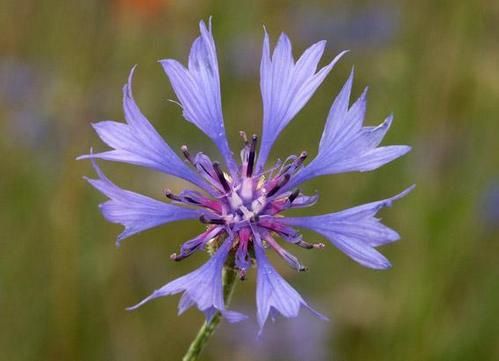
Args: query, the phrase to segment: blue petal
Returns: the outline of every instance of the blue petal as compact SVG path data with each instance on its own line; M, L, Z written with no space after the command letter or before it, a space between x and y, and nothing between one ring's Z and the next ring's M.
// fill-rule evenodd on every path
M299 311L302 306L310 310L313 314L322 319L327 320L327 318L310 307L293 287L290 286L277 272L270 263L266 256L258 234L254 233L256 240L255 247L255 253L257 261L257 291L256 295L257 299L257 316L261 334L265 323L268 317L278 312L285 317L289 318L298 316Z
M321 41L309 47L295 63L293 58L290 40L285 34L281 34L271 57L270 53L269 36L265 31L260 71L260 83L263 105L263 129L262 142L259 154L257 168L261 170L264 166L272 146L279 134L308 101L333 67L345 52L341 53L329 64L317 71L317 66L324 51L326 41Z
M288 225L308 228L322 235L326 238L334 245L345 253L354 260L364 266L376 269L385 269L390 267L390 263L384 256L374 249L375 247L399 240L399 234L382 224L379 219L375 217L376 213L382 208L387 207L391 207L393 201L400 199L409 193L415 186L411 186L396 196L384 200L366 204L342 211L318 216L289 218L288 217L280 219L280 222Z
M103 173L94 161L93 164L98 175L99 179L92 179L86 178L91 185L109 198L109 200L99 206L105 218L112 223L122 224L126 229L117 237L117 245L122 240L132 235L163 224L175 221L189 219L197 219L200 215L199 211L176 206L161 202L145 196L126 190L120 188L109 180Z
M222 274L222 270L229 251L232 245L232 239L228 238L208 261L198 269L190 273L170 282L153 293L135 306L128 308L128 310L134 310L149 301L156 298L175 294L183 292L183 294L179 303L179 315L195 304L205 315L209 321L218 310L227 318L229 322L236 322L245 319L245 315L232 311L226 311L223 298Z
M154 169L187 180L205 190L210 189L199 175L187 166L184 161L179 158L161 137L141 112L134 100L132 94L132 82L134 69L132 69L127 83L123 89L123 105L126 123L111 121L103 121L92 125L103 142L110 146L113 150L100 153L81 156L77 159L101 159L134 164Z
M389 116L383 123L376 127L363 127L367 102L367 88L356 102L349 109L349 102L353 79L353 71L332 105L319 146L318 156L305 167L286 185L285 189L290 189L311 178L322 175L356 171L364 172L376 169L409 152L411 148L407 146L390 146L378 147L389 128L394 116Z
M172 59L160 60L161 65L169 78L174 91L182 106L184 118L194 124L213 140L222 154L230 170L233 175L237 173L237 166L235 162L226 137L222 112L220 89L220 79L215 45L211 29L211 20L208 29L202 20L199 25L201 34L194 42L191 49L187 68L177 61Z

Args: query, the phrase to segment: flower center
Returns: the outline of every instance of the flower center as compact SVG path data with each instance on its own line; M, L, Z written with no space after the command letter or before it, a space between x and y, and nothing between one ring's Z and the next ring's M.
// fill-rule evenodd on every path
M193 159L186 145L181 148L186 159L208 183L212 189L209 197L195 191L187 190L175 195L167 190L165 195L173 201L186 205L199 207L205 210L199 220L208 226L207 231L197 238L184 244L179 255L173 253L172 258L176 260L182 259L214 239L231 237L234 243L236 267L240 269L242 278L250 264L248 250L254 247L255 233L257 233L264 245L273 248L299 271L305 269L296 259L285 251L272 237L276 234L287 241L305 248L321 248L323 244L311 244L303 241L300 234L293 229L279 222L279 217L274 217L279 213L291 208L312 206L316 201L318 196L307 196L302 194L299 189L290 190L286 188L293 175L300 170L307 156L306 152L288 157L285 161L278 160L272 168L264 172L255 169L257 138L255 134L249 141L244 131L240 133L244 143L241 153L241 164L238 174L231 177L222 170L219 163L199 152Z

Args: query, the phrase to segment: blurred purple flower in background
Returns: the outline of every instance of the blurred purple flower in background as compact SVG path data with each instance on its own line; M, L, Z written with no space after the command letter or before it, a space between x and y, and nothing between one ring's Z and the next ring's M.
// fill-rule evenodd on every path
M52 90L57 75L41 66L28 63L18 58L5 56L0 58L0 111L6 112L6 127L3 135L6 142L16 147L20 147L35 151L34 154L39 158L46 161L47 166L54 167L54 158L59 157L65 138L54 120L55 116L53 110L45 105L54 103L54 95Z
M486 226L488 230L499 229L499 180L495 179L486 186L480 197L479 202L479 213L480 219L484 221Z
M297 33L306 41L319 38L323 38L339 46L347 46L351 49L365 50L369 48L379 48L388 44L395 37L399 24L399 11L393 5L389 6L378 5L374 7L370 6L348 8L340 7L330 11L326 11L321 7L315 7L307 5L297 8L293 8L289 15L291 19L290 23L294 24Z
M277 322L268 326L269 330L264 337L253 337L259 331L254 323L247 323L235 329L227 329L218 337L219 342L223 342L223 358L235 361L257 360L262 361L275 361L279 360L294 361L312 360L317 361L328 361L332 359L331 350L329 340L332 335L330 324L322 322L314 322L313 318L303 312L292 321Z
M308 3L304 6L292 6L286 14L286 23L292 24L294 33L296 33L300 40L306 43L319 38L324 39L338 48L346 47L357 52L367 52L378 51L390 45L395 38L400 26L400 17L399 10L394 6L355 6L351 8L335 7L326 9L322 6L314 6ZM254 64L259 61L257 52L259 45L250 33L243 32L235 34L227 40L227 49L225 53L224 62L229 71L240 79L251 79L256 75L257 71Z
M276 236L291 244L308 249L324 248L324 244L306 243L295 227L308 228L320 234L351 258L364 266L376 269L387 269L391 263L375 248L399 239L399 235L376 219L377 212L408 193L412 187L391 198L362 205L339 212L309 217L282 217L281 213L292 208L310 207L317 202L318 197L304 195L298 187L304 182L318 176L345 172L373 170L405 154L411 149L407 146L379 146L392 121L391 115L379 126L363 126L366 108L366 90L350 107L350 96L353 80L353 71L330 109L316 158L305 166L306 152L291 156L265 169L266 162L274 142L280 133L308 101L343 54L339 55L319 70L318 65L325 49L325 40L312 44L295 63L289 38L282 33L272 52L267 32L264 36L260 83L263 105L263 130L261 144L257 153L258 136L247 137L242 131L241 163L236 162L227 140L222 113L217 56L211 28L200 22L200 35L193 43L187 67L172 59L161 60L162 65L182 106L184 117L205 133L219 148L227 169L203 153L192 155L186 146L181 147L186 161L180 158L159 135L141 112L133 98L131 89L133 70L123 90L123 104L126 122L104 121L93 125L100 138L113 149L101 153L84 155L79 158L101 159L139 165L182 178L199 187L204 193L194 190L185 190L178 194L166 190L166 196L172 202L166 203L120 188L111 182L93 162L99 179L87 179L91 184L110 199L100 206L104 217L111 222L121 224L126 228L118 237L118 242L136 233L173 221L198 218L207 227L203 233L182 245L180 252L172 255L172 259L180 261L198 250L209 248L214 251L212 257L200 268L163 286L131 309L136 308L154 298L180 293L179 314L194 305L210 320L218 311L234 322L246 318L243 314L227 310L223 299L222 270L224 266L235 268L242 280L254 262L257 268L257 317L261 330L269 316L296 317L302 305L320 318L326 318L313 309L276 271L267 258L267 250L272 250L294 269L302 271L307 268L277 242Z
M13 107L19 107L28 100L36 96L38 83L40 79L39 74L34 68L18 59L11 57L2 57L0 60L0 93L2 96L2 101Z

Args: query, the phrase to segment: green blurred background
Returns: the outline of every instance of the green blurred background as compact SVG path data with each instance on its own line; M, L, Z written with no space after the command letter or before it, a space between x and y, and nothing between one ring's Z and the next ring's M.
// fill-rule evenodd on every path
M412 144L412 153L374 172L324 177L306 184L306 191L318 190L322 198L312 212L332 211L393 195L414 182L417 190L381 214L385 223L400 231L403 240L382 249L395 266L385 273L364 269L331 246L322 251L295 250L310 271L296 274L274 259L280 271L318 309L332 318L325 324L304 312L298 320L270 322L261 339L256 340L254 273L236 289L234 308L250 312L251 320L235 327L224 322L204 353L202 360L278 360L295 361L352 360L499 360L499 3L495 1L286 1L102 0L68 1L2 0L0 4L0 232L0 360L179 360L203 319L196 310L176 317L177 297L162 298L132 313L124 310L164 283L199 266L206 258L200 253L181 263L170 262L169 255L202 229L199 224L186 222L161 227L127 239L118 250L113 242L121 227L105 222L96 206L105 199L81 179L94 173L88 161L74 161L78 154L105 148L89 126L91 121L122 118L121 89L132 65L138 64L133 88L139 106L175 150L183 144L217 157L215 148L200 131L182 119L179 108L166 100L175 97L157 61L168 56L185 61L199 21L212 15L221 69L225 121L232 147L239 149L238 130L260 133L261 108L257 73L264 23L275 41L280 31L289 33L296 53L317 40L328 39L327 60L345 48L351 50L278 140L272 157L282 157L305 150L315 152L329 106L354 64L356 69L355 96L370 85L368 124L378 124L392 111L396 119L384 144ZM121 186L161 198L164 187L180 190L185 184L164 175L132 166L100 162L107 174ZM304 233L308 240L317 240L316 234Z

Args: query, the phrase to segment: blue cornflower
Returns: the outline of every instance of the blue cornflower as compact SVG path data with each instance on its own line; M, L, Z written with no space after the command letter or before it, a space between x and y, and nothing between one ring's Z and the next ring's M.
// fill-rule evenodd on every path
M379 146L392 121L391 115L377 127L363 127L366 108L366 91L350 106L350 96L353 79L353 71L331 107L316 157L308 164L303 165L308 153L293 155L265 170L264 166L273 144L279 134L306 103L344 53L339 54L333 61L318 70L317 66L326 46L323 40L308 48L295 63L289 38L282 33L271 55L268 33L264 36L260 83L263 102L263 134L258 154L256 134L249 138L241 131L244 144L239 165L229 147L223 122L217 56L211 28L200 22L200 35L193 43L187 68L177 61L169 59L160 61L182 106L184 117L203 131L217 146L223 157L227 170L204 154L191 155L185 145L181 149L186 160L181 159L158 134L139 109L133 98L131 88L133 69L123 91L123 104L126 123L107 121L92 124L98 135L112 150L80 157L129 163L146 167L187 180L202 190L185 190L176 195L166 190L167 203L122 189L110 181L94 162L98 179L87 179L91 184L110 199L100 206L104 217L111 222L121 224L126 228L118 237L117 242L137 233L169 222L187 219L198 219L207 227L200 235L186 242L171 258L178 261L208 246L215 251L211 258L200 268L163 286L131 309L135 308L154 298L180 293L179 314L195 304L210 320L218 310L230 321L238 321L246 317L242 314L227 310L223 300L222 269L229 259L242 280L251 266L256 261L258 322L261 328L269 316L279 313L286 317L296 317L302 305L323 319L276 271L267 258L266 251L272 249L297 271L306 270L298 259L279 244L277 238L306 249L323 248L323 244L314 244L304 241L295 227L308 228L320 234L358 263L374 269L387 269L391 263L374 248L400 239L399 235L375 217L377 212L408 193L412 187L391 198L358 206L344 211L309 217L284 217L280 214L288 209L313 206L318 199L317 195L307 196L297 188L301 183L317 176L344 172L373 170L405 154L411 149L407 146Z

